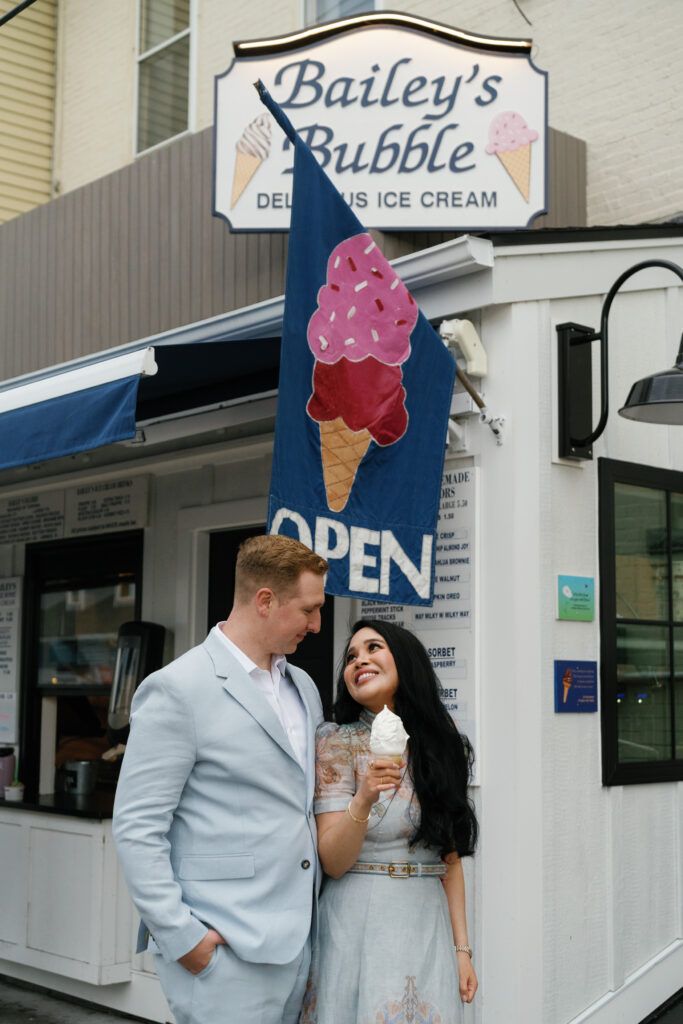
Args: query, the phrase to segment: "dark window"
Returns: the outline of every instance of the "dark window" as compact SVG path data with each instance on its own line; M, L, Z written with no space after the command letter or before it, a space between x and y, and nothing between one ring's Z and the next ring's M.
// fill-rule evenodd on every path
M601 590L603 783L618 784L683 779L683 473L603 459L599 460L600 511L600 570Z

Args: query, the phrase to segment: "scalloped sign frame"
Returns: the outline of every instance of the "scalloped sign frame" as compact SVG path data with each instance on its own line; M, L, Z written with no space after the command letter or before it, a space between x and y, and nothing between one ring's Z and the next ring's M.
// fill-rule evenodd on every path
M531 59L531 41L479 36L409 15L378 13L346 19L283 37L235 43L233 64L215 80L214 168L213 211L235 231L287 231L289 226L292 185L293 147L264 109L252 84L260 77L363 224L383 230L506 230L526 227L547 209L547 73L536 68Z

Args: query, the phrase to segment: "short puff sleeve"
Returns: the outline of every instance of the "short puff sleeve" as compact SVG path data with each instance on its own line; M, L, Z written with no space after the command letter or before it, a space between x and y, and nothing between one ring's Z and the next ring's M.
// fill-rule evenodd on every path
M318 728L316 734L316 784L314 808L316 814L344 810L355 793L355 782L353 753L348 730L341 726L331 723L323 722Z

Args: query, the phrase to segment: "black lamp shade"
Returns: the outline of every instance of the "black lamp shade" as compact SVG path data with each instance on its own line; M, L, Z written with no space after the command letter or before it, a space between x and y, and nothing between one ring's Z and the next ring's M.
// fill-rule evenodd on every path
M633 385L623 408L618 411L621 416L634 420L655 423L677 425L683 424L683 365L679 357L677 365L670 369L644 378Z

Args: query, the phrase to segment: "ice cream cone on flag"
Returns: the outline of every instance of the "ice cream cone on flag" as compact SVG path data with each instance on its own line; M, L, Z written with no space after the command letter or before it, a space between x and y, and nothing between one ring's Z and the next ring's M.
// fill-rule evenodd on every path
M247 185L262 163L262 159L258 156L238 151L236 155L236 159L233 180L231 203L231 209L234 207Z
M511 178L518 190L527 202L529 201L530 169L530 142L515 150L496 153L498 158Z
M331 421L323 421L319 422L323 476L326 490L328 507L333 511L339 512L345 507L359 466L368 449L371 439L370 432L366 429L355 432L349 429L342 418L339 417Z

